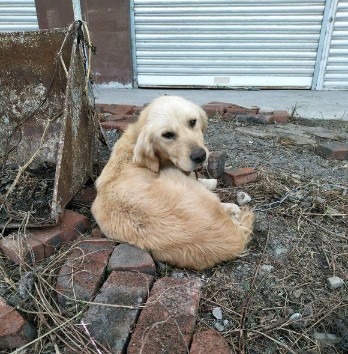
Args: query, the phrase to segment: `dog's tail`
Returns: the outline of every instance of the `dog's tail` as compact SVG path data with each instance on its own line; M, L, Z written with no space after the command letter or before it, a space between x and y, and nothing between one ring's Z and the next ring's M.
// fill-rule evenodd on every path
M251 239L254 221L255 220L255 216L251 209L247 207L243 207L241 208L240 209L241 213L240 215L239 222L238 222L243 232L243 233L245 240L245 244L247 244Z

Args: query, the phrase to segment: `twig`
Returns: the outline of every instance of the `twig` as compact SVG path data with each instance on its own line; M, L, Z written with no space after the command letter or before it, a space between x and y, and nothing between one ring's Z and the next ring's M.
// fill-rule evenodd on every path
M285 344L266 334L257 330L251 330L251 331L263 336L269 339L275 343L279 345L285 349L292 354L297 354L297 352L296 352L289 347Z
M51 330L40 336L34 340L17 349L13 352L11 353L14 354L19 353L26 348L27 348L44 338L48 336L52 333L65 326L71 322L75 319L82 315L83 311L80 311L72 317Z
M244 302L241 314L240 326L239 339L239 348L240 354L244 354L245 352L245 344L246 330L245 325L248 311L250 304L251 298L254 291L254 286L256 279L258 273L261 266L261 264L267 248L270 236L270 227L268 224L268 232L265 244L259 261L255 269L252 280L250 284L250 289L248 293Z

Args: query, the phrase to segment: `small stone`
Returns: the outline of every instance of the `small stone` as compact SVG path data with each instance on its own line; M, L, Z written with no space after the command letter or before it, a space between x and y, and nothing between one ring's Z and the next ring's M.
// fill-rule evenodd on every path
M301 176L297 174L291 174L291 177L298 180L301 180Z
M34 273L30 271L28 271L23 274L20 279L18 289L19 296L23 299L27 299L30 295L32 292L32 291L34 284Z
M221 308L219 307L214 307L212 311L213 316L218 320L222 320L223 317Z
M229 325L229 321L228 320L224 320L223 322L224 326L228 326Z
M237 201L240 206L244 205L250 202L251 200L251 198L247 193L243 192L238 192L237 195Z
M276 247L274 251L275 255L275 256L277 259L281 259L287 252L288 251L287 248L281 246L277 246L279 247Z
M339 338L335 335L330 333L322 332L314 332L313 336L313 340L314 339L318 341L322 341L327 342L332 344L336 344L336 343L340 342L340 338Z
M223 176L225 167L226 158L227 156L225 152L218 151L214 151L209 154L207 170L209 174L212 178L219 178Z
M325 199L319 196L316 197L316 202L318 202L319 204L323 204L327 201Z
M294 297L296 298L300 298L301 296L304 292L305 291L301 288L297 288L299 289L295 289L293 292Z
M344 283L344 280L337 276L335 276L327 278L328 286L329 284L330 289L336 289L342 287Z
M214 326L219 332L223 332L225 329L224 325L223 324L219 322L215 322Z
M269 265L265 264L261 266L261 270L265 271L266 272L271 272L274 267L271 265Z
M289 319L290 321L294 321L291 323L291 327L295 329L301 329L305 326L304 325L303 321L300 321L302 318L303 317L301 313L295 313L291 315Z
M173 269L171 276L173 278L179 279L183 279L185 276L184 271L176 268L177 269Z
M272 114L274 110L273 108L269 107L262 107L259 109L259 113L262 114Z
M289 320L294 321L298 320L302 318L302 314L300 313L295 313L291 315L289 319Z

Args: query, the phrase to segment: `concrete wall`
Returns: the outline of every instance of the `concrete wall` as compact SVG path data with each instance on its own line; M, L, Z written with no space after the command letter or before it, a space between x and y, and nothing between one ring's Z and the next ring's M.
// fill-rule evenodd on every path
M88 24L93 44L97 47L98 54L92 58L92 69L94 76L95 82L99 84L106 83L118 83L120 86L130 84L132 79L131 44L129 10L129 0L81 0L81 5L83 14L83 18ZM73 20L72 0L35 0L37 11L39 26L40 29L44 29L62 27L68 26Z

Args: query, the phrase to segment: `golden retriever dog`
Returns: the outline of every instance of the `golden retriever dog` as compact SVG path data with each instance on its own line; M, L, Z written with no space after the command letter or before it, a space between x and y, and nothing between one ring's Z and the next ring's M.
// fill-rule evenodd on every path
M164 96L156 99L142 111L137 122L130 125L115 145L109 160L96 182L97 196L92 206L92 212L101 230L108 238L129 243L151 252L155 260L167 262L171 265L199 270L211 267L220 262L234 258L243 252L251 234L254 215L247 209L239 209L235 204L223 204L215 194L206 188L215 183L197 180L187 175L206 164L208 151L204 144L203 135L207 127L207 116L200 107L180 97L172 96Z

